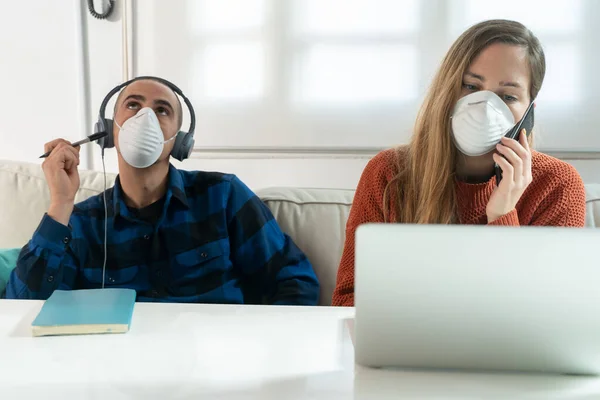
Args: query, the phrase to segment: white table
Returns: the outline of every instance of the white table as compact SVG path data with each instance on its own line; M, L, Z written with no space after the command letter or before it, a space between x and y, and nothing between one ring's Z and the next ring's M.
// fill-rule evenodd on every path
M162 304L136 303L131 331L123 335L110 335L31 338L30 325L43 302L0 300L0 399L195 399L328 399L529 399L600 399L600 379L593 378L507 374L474 374L450 372L384 371L354 367L353 348L347 323L354 315L353 309Z

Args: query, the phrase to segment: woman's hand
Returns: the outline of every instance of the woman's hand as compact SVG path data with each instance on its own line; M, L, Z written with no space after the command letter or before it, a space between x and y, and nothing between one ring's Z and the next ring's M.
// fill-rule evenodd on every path
M502 171L502 180L491 196L486 208L488 223L492 222L507 214L513 210L526 189L532 181L532 176L531 151L528 144L525 128L520 133L519 141L503 137L501 141L496 147L499 154L494 153L493 158Z

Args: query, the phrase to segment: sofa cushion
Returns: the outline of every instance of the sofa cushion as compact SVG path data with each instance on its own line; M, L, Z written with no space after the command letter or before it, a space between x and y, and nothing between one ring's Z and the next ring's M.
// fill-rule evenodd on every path
M354 194L354 190L303 189L295 188L271 188L258 191L257 195L261 198L270 209L281 227L305 253L312 264L319 279L321 287L320 305L330 305L332 296L336 281L337 270L340 260L345 238L345 227Z
M49 192L43 172L40 165L7 161L0 161L0 247L6 248L21 247L29 240L47 209L50 201ZM75 201L80 202L93 195L101 193L103 189L103 172L81 170L80 175L80 188L76 195ZM107 187L114 185L115 174L107 174Z

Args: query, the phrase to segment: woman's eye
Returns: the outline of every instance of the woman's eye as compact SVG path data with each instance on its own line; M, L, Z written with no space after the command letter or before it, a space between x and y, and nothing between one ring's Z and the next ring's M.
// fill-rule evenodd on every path
M505 95L504 98L505 101L508 102L514 102L518 100L516 97L509 95Z
M470 91L477 91L478 89L476 85L469 84L467 83L463 83L463 88Z
M126 104L126 108L131 109L135 109L139 108L139 103L137 102L133 102L133 101Z

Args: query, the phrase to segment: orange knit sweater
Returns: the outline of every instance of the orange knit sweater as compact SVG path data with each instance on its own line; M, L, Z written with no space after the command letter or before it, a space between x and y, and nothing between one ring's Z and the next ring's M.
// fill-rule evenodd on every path
M532 182L526 190L513 211L494 221L490 225L517 226L522 225L583 227L585 220L585 189L581 178L572 166L555 158L533 151L532 156ZM383 195L387 183L397 174L400 152L394 148L382 152L370 161L363 172L356 191L346 228L346 240L337 277L337 282L332 301L335 306L354 306L354 281L355 235L356 228L361 224L384 222ZM487 224L486 207L489 199L496 186L494 177L487 182L480 184L469 184L456 180L456 188L458 203L458 216L461 224ZM395 220L395 205L390 201L389 215L391 220Z

